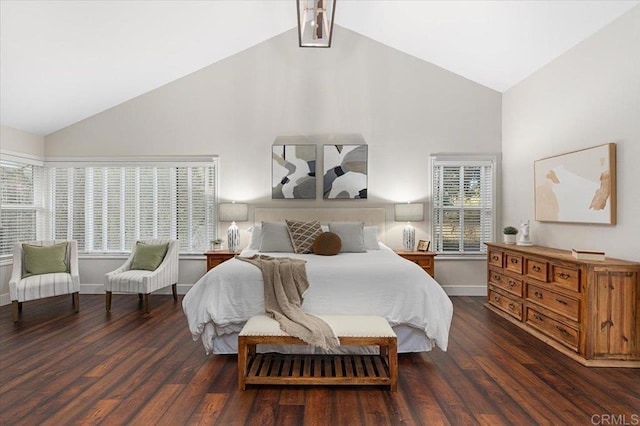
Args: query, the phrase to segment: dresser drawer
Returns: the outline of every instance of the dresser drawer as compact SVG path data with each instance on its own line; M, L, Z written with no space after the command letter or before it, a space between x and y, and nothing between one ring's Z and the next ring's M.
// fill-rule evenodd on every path
M489 303L492 305L505 312L521 321L522 319L522 303L509 297L497 292L490 288L488 294Z
M522 297L523 293L523 281L503 274L494 270L490 270L489 281L493 285L502 289L519 297Z
M579 334L578 330L577 330L551 318L531 308L527 308L526 323L548 336L554 339L576 351L578 350Z
M525 274L530 277L545 282L547 281L547 273L548 271L547 262L527 258L525 261Z
M576 292L580 292L580 269L563 266L554 264L550 264L550 281L555 285Z
M509 253L505 254L505 268L510 271L514 272L518 274L523 274L523 258L522 256Z
M499 268L503 268L503 253L502 251L494 250L490 249L488 252L488 264L491 266L495 266Z
M526 298L531 301L560 314L574 321L579 321L580 301L576 299L562 295L534 285L527 283Z

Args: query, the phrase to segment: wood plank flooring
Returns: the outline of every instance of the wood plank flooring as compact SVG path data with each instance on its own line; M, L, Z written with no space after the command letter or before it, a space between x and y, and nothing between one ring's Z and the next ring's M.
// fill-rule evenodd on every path
M145 425L217 424L222 425L376 425L403 424L411 425L466 424L501 425L517 424L590 425L624 424L640 424L640 370L591 368L583 367L485 309L482 297L453 297L454 317L447 353L436 349L428 353L400 355L398 393L374 387L252 387L243 392L237 390L236 356L205 356L201 343L192 341L180 303L174 303L171 296L155 295L151 297L151 313L144 316L137 295L115 295L110 316L104 311L104 295L80 295L80 314L73 313L71 295L25 303L20 322L15 325L11 319L11 306L0 307L0 425L66 425L70 424Z

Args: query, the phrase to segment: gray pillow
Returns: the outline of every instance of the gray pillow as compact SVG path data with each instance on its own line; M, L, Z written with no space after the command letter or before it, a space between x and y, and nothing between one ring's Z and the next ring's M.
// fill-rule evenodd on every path
M342 247L340 252L365 252L364 239L364 224L361 222L331 222L329 225L330 232L338 235L341 241Z
M284 222L262 222L261 227L261 235L260 252L283 252L294 253L294 249L291 240L287 226Z

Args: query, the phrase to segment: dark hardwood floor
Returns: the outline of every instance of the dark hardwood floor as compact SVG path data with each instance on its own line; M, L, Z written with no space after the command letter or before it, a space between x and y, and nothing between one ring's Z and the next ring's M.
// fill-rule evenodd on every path
M237 391L236 356L205 356L201 343L192 341L180 303L174 303L171 296L151 296L151 314L144 316L137 295L115 295L110 316L104 311L104 295L80 295L80 314L73 313L70 295L25 303L20 321L15 325L11 319L11 306L0 307L0 424L52 424L142 424L197 424L368 425L411 424L415 425L462 424L638 425L640 421L640 370L591 368L583 367L485 309L481 297L452 297L455 313L447 353L436 349L429 353L399 355L399 392L393 393L381 388L349 387L264 387Z

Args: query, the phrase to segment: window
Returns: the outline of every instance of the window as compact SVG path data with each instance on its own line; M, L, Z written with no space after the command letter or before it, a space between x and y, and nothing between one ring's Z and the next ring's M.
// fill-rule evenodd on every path
M201 253L207 249L210 241L216 234L216 160L186 161L182 159L178 162L132 160L125 163L98 161L80 164L54 162L48 163L47 172L49 192L48 205L51 212L50 223L52 238L78 240L79 250L88 253L117 253L128 252L137 239L164 238L175 238L179 240L181 253Z
M38 224L42 222L42 194L41 189L43 173L42 163L23 158L3 154L0 161L0 259L10 259L13 252L13 245L18 241L38 240Z
M437 155L431 157L432 205L432 237L434 250L440 254L465 255L486 255L485 242L494 241L495 218L496 156L445 156Z

